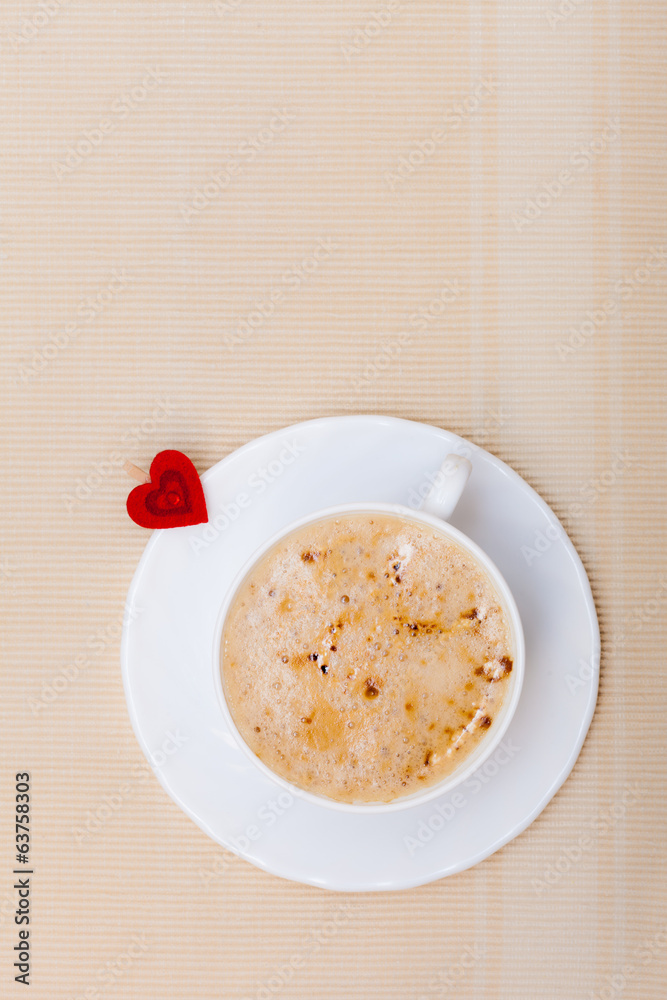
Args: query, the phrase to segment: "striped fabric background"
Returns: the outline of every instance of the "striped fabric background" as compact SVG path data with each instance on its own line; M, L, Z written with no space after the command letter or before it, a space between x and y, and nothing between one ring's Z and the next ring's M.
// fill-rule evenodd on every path
M664 995L667 948L664 874L666 637L664 396L667 244L664 186L667 10L659 0L466 0L147 2L143 0L4 0L0 13L0 249L4 519L0 531L2 761L0 815L0 993L13 996L13 777L29 769L33 785L33 998L400 1000L446 996L494 1000L657 1000ZM119 669L119 628L127 588L147 537L123 512L129 484L117 466L127 458L144 467L165 446L185 450L201 471L253 437L309 417L360 412L391 414L447 427L500 455L542 494L565 524L590 573L603 635L601 691L592 729L571 778L529 831L467 873L416 890L384 895L331 895L269 876L220 850L175 807L146 768L129 723ZM596 825L595 845L577 855L576 842ZM98 810L107 817L93 830L88 818ZM336 934L321 932L340 911Z

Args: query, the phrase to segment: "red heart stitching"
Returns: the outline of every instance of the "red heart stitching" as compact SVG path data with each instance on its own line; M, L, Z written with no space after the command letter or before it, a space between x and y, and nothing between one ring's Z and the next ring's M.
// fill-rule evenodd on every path
M183 453L173 450L159 452L151 464L150 471L151 482L137 487L131 491L127 499L127 511L134 522L146 528L165 528L198 524L208 521L206 503L200 479L193 464Z

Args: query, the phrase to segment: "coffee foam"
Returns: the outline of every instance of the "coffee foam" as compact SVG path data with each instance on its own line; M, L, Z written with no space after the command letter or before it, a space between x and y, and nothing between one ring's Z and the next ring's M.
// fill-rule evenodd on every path
M301 527L266 554L244 580L226 618L222 643L223 683L230 711L245 742L267 766L298 787L344 802L384 802L420 791L444 779L469 756L493 724L505 697L513 661L509 621L491 582L474 558L439 532L416 521L394 515L355 513Z

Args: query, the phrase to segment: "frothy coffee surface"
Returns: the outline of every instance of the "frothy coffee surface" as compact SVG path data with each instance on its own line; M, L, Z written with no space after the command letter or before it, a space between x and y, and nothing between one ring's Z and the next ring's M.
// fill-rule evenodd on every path
M503 700L513 664L510 626L491 582L472 556L437 532L407 518L375 513L353 513L300 528L268 552L245 580L227 616L222 643L223 683L233 719L247 744L268 767L299 787L344 802L385 802L419 791L445 778L470 754L493 724Z

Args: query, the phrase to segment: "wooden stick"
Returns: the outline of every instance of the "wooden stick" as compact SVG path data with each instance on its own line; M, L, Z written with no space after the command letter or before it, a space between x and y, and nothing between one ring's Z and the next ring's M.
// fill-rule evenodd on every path
M150 476L146 472L127 460L123 467L124 471L132 478L142 484L150 482Z

